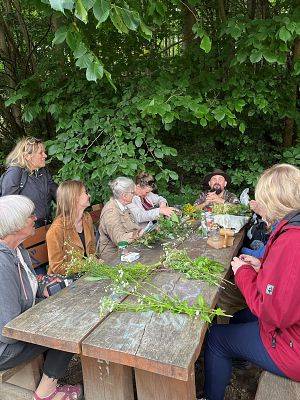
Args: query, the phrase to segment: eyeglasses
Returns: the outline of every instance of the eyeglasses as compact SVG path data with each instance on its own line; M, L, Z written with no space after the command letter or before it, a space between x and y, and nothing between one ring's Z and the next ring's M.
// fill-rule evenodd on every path
M38 144L42 143L42 139L37 138L33 137L27 140L27 144L33 145L34 144Z

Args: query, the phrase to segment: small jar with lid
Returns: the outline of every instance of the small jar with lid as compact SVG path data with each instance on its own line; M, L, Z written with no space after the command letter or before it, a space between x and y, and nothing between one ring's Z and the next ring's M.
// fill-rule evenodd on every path
M122 255L126 255L128 253L127 249L128 245L128 242L126 241L120 241L120 243L119 241L117 245L118 247L118 252L121 258Z

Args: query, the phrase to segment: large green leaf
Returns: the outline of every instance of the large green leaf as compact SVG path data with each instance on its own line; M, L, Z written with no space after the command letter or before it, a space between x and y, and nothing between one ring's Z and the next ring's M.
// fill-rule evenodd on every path
M88 15L87 11L84 5L82 0L76 0L75 16L82 21L82 22L87 23L88 19L87 17Z
M87 53L83 55L76 60L76 64L75 65L81 69L86 68L92 63L93 59L92 55L89 53Z
M50 5L53 9L57 11L64 12L64 0L50 0Z
M52 42L52 45L59 44L60 44L65 41L67 33L67 28L66 26L62 26L55 32L55 36Z
M138 27L140 23L140 19L138 13L134 12L124 8L120 8L120 13L125 24L129 30L137 30Z
M103 66L100 64L98 60L94 60L94 61L90 63L86 71L86 77L88 81L97 81L97 79L102 79L104 70L103 71Z
M86 10L87 11L88 11L92 8L93 8L94 5L96 0L82 0L83 5Z
M282 27L281 27L278 33L280 39L284 41L285 42L286 42L291 39L292 36L289 30L284 26Z
M71 49L73 51L75 51L77 48L80 42L80 35L76 32L71 29L69 29L66 35L66 41L68 45Z
M74 54L73 52L75 58L79 58L85 55L87 52L88 51L84 43L80 42L77 46L75 52L74 50Z
M99 24L100 24L106 21L109 15L110 11L110 0L96 0L94 5L93 8L93 12L96 19L98 20Z
M114 26L115 26L119 33L126 33L126 35L129 31L122 18L120 12L120 8L113 5L112 9L111 7L110 18L111 20Z
M150 40L152 37L152 32L150 28L141 20L140 22L140 26L141 32L143 37L145 37L145 39Z
M254 49L251 53L250 58L251 63L255 63L259 62L262 58L262 52L259 50Z
M202 39L200 44L200 48L204 50L206 52L204 53L209 53L211 49L211 39L208 37L210 36L204 35Z

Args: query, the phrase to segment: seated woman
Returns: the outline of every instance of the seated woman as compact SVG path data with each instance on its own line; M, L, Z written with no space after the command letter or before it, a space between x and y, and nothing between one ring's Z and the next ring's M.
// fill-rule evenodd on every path
M135 192L135 184L131 179L124 177L118 177L109 184L113 194L113 197L105 205L101 213L99 225L100 241L99 255L104 261L109 262L116 256L117 244L122 241L132 242L143 234L143 230L136 223L132 215L127 207L132 201Z
M131 203L127 207L131 212L135 220L141 227L145 227L149 221L153 221L158 219L160 215L164 215L168 217L173 213L174 209L175 208L169 207L168 208L166 199L159 195L152 193L156 186L153 177L149 173L142 172L136 176L135 194L133 198Z
M225 389L230 380L232 364L232 359L240 359L247 360L274 374L292 379L300 382L300 348L298 344L300 335L300 272L299 268L300 248L300 170L292 165L284 164L279 164L265 171L260 178L256 187L255 196L261 208L260 214L269 226L278 222L268 241L262 261L256 258L244 254L234 258L231 264L235 277L235 281L246 301L249 308L236 313L230 325L214 325L210 330L207 337L205 351L205 396L210 400L220 400L224 398Z
M45 168L45 161L47 157L43 142L39 139L28 137L19 141L15 147L7 157L6 161L7 169L3 176L0 192L2 196L7 195L12 195L21 194L32 200L35 206L35 213L37 218L36 227L45 225L51 222L51 215L50 208L52 200L56 201L56 195L57 185L53 180L47 168Z
M25 196L13 195L0 197L0 319L0 370L13 368L24 362L31 360L40 354L45 353L44 372L41 380L34 394L34 400L54 400L61 399L70 400L82 398L81 385L72 386L68 385L58 387L57 382L66 372L72 354L4 337L1 333L4 326L17 316L34 306L37 297L47 297L46 291L40 292L29 254L21 245L24 240L34 234L35 226L34 203Z
M86 189L82 181L70 180L64 182L58 187L57 194L57 206L56 217L46 235L47 246L48 250L49 267L48 274L60 274L65 275L71 256L70 252L74 251L83 255L81 256L95 254L96 247L93 223L90 214L83 211L90 205L90 196L86 193Z

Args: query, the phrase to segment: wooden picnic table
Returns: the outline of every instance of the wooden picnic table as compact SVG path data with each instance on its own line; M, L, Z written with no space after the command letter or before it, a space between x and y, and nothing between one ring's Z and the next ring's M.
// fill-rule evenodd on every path
M41 345L47 347L80 354L82 362L86 400L134 400L132 366L134 370L139 400L182 400L195 398L194 371L194 362L198 357L207 327L203 322L183 315L144 313L109 313L100 319L99 314L99 302L103 296L112 295L109 281L90 282L82 278L55 295L43 301L8 323L3 330L3 334L11 338ZM182 298L192 300L201 293L212 308L217 302L218 288L209 286L203 282L187 280L180 274L175 272L159 272L153 275L152 283L171 294L177 294ZM224 277L228 272L231 258L239 249L243 234L239 233L235 239L234 246L226 249L216 250L208 247L205 240L201 239L196 235L192 235L180 246L188 249L189 255L193 257L204 255L222 263L225 268ZM142 249L140 262L147 264L157 263L162 255L162 249L160 245L152 249ZM130 297L126 300L126 296L120 296L119 301L132 301Z
M8 337L23 341L40 345L51 348L79 354L81 353L81 344L83 340L101 321L99 317L99 305L102 297L111 295L110 282L106 280L93 282L81 278L56 294L40 302L8 323L3 329L3 334ZM140 261L149 264L157 262L162 254L162 249L158 249L154 252L145 251ZM121 302L126 296L126 295L118 297Z
M207 328L207 324L200 320L190 318L186 315L175 315L171 313L157 314L153 312L136 313L128 312L113 312L82 342L82 366L86 384L85 387L86 399L129 400L133 399L132 380L130 367L134 367L138 400L195 400L194 364L199 355ZM172 295L191 301L201 293L210 307L214 307L217 301L219 288L215 286L209 286L206 282L189 280L179 273L162 271L155 274L151 282L155 286ZM205 241L194 234L180 246L187 249L189 255L193 258L202 255L220 262L225 266L224 277L228 275L231 259L239 250L243 237L243 233L239 233L236 237L233 247L217 250L210 248ZM145 284L145 290L152 293L156 290ZM136 301L130 297L124 301Z

